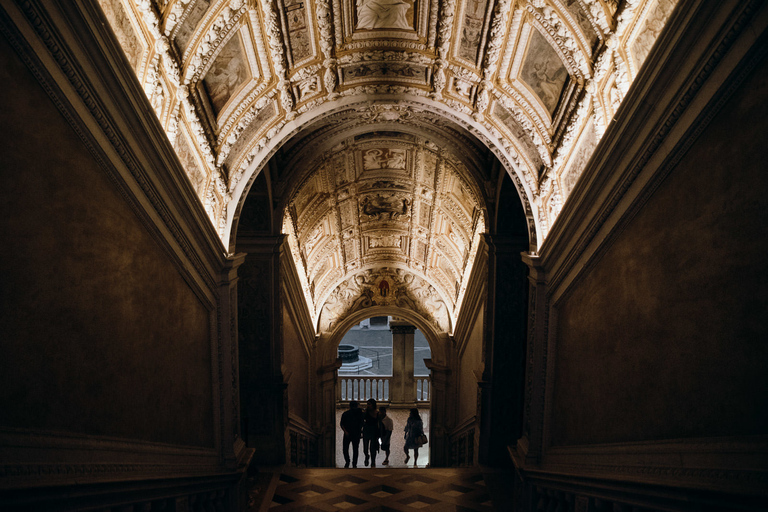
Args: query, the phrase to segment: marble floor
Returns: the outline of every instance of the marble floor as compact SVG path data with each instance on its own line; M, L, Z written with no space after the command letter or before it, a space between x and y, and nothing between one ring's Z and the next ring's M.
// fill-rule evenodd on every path
M283 468L273 472L268 486L258 501L254 501L249 510L264 512L315 511L382 512L413 512L417 510L431 512L471 511L486 512L511 510L510 484L498 472L476 468L421 468L415 469L377 467L377 468L339 469Z
M414 461L413 453L411 449L409 463L405 465L405 454L403 450L404 442L404 428L410 409L397 409L389 408L387 413L393 420L394 427L391 442L389 466L393 468L418 467L427 467L430 461L429 450L429 443L419 450L418 460ZM342 444L343 434L339 426L337 431L336 442L336 466L340 468L344 467L344 460L342 452ZM429 408L420 409L420 413L424 426L424 430L429 438L429 429L430 413ZM361 441L359 451L358 468L364 468L364 458ZM378 466L383 467L384 454L380 452L376 460ZM342 413L346 410L339 408L337 412L336 426L338 427ZM350 457L352 452L350 447Z

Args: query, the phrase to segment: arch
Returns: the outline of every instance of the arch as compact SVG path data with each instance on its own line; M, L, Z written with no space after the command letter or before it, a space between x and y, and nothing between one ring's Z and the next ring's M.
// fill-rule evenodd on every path
M337 348L345 334L355 325L367 318L374 316L394 316L410 322L423 333L430 347L432 358L438 364L445 365L449 360L449 334L438 332L424 317L415 312L394 306L372 306L372 307L357 311L351 314L343 320L331 331L320 334L316 347L318 358L322 366L330 365L337 360Z
M235 243L236 223L248 192L255 178L275 153L296 136L306 132L306 127L315 126L321 121L337 113L378 104L391 104L416 107L438 115L461 133L465 133L479 142L494 154L514 183L528 220L529 230L529 244L532 250L536 250L543 237L536 205L534 201L536 181L533 170L523 168L521 161L504 148L495 134L473 119L469 113L456 111L435 100L413 94L391 95L378 96L374 102L369 95L348 96L326 102L311 111L300 114L290 121L286 122L274 137L268 139L246 167L241 171L236 171L229 184L230 200L227 205L223 239L228 240L229 250L234 251ZM372 121L371 127L384 125ZM398 124L398 128L402 130L402 125Z

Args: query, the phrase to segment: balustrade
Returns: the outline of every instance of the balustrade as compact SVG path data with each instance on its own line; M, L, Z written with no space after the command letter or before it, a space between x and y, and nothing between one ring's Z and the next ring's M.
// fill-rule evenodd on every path
M425 403L430 401L431 393L431 384L430 377L415 377L416 383L416 401L420 403Z
M339 392L337 398L340 401L349 401L354 400L363 402L371 398L381 402L388 402L390 399L390 385L391 377L385 376L371 376L367 377L359 376L350 377L344 376L339 376Z
M339 376L338 383L338 387L337 400L344 402L352 400L363 402L371 398L381 402L386 402L390 401L390 391L391 377L387 376ZM428 403L431 398L431 382L430 377L415 377L415 401L419 403Z

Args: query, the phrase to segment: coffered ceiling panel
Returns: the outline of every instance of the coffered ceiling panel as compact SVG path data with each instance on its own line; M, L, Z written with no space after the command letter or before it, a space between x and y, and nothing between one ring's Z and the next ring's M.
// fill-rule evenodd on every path
M417 137L388 133L381 135L369 134L359 140L351 139L344 142L330 159L315 162L309 175L290 199L284 224L290 237L294 237L299 271L306 278L307 292L317 318L328 300L339 300L339 286L347 290L350 279L361 271L385 268L407 270L409 274L426 280L445 306L448 316L443 320L451 320L461 298L462 285L471 270L470 253L486 225L484 204L474 186L470 171L457 161L446 157L438 148ZM326 310L325 321L332 324L338 320ZM330 309L347 312L347 308L337 305ZM369 277L376 277L381 273L375 270ZM348 302L359 297L345 297Z

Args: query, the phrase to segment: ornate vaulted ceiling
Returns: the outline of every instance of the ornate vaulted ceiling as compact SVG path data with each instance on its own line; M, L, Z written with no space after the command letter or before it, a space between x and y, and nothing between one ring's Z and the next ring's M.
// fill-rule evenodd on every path
M308 302L317 319L330 325L339 316L337 303L377 291L385 274L413 307L446 312L431 319L446 332L458 312L476 238L488 226L486 202L494 198L481 168L491 160L499 162L517 188L528 222L532 251L542 242L671 13L676 0L238 0L98 0L112 28L223 242L232 247L235 222L253 180L271 158L286 166L284 231L292 238L294 256L303 276Z
M368 285L377 302L418 309L442 331L449 332L461 300L479 237L486 229L482 196L474 185L474 178L461 159L429 140L395 132L373 132L346 139L310 164L311 173L292 197L284 219L283 231L291 236L292 252L300 256L300 274L307 277L306 288L317 317L321 318L323 329L330 328L363 292L362 285ZM433 306L440 303L440 315Z

